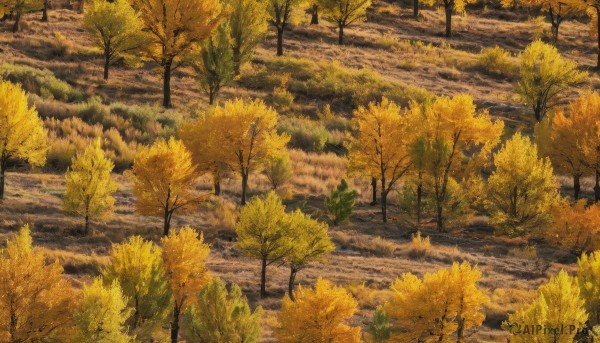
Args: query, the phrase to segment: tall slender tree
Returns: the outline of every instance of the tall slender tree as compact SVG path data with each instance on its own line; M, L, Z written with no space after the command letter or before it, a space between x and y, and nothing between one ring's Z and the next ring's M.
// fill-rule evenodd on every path
M145 30L151 35L151 40L146 50L147 55L157 63L163 70L163 107L171 107L171 73L185 61L185 56L206 38L210 36L212 31L216 28L225 15L221 2L212 0L131 0L132 6L140 13L140 17L144 24Z

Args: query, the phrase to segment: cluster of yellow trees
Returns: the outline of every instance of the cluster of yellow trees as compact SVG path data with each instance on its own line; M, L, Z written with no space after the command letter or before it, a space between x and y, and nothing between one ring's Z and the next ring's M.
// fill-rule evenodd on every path
M33 247L29 229L26 225L10 240L0 255L0 312L0 339L4 342L35 341L53 339L66 342L127 342L161 337L161 326L170 321L170 340L176 343L181 336L193 342L259 342L262 308L251 310L239 287L234 284L228 286L206 270L206 259L211 251L202 236L190 228L183 228L164 237L159 246L138 236L130 237L127 242L112 245L109 263L102 269L101 276L77 290L62 275L62 268L58 261L47 265L44 250ZM479 269L464 262L420 277L407 272L391 284L391 296L376 312L370 335L375 341L460 341L483 323L484 318L483 307L489 300L477 284L481 276ZM539 288L537 297L508 317L503 326L514 333L523 332L526 326L592 328L599 324L600 312L599 293L600 253L596 252L579 258L577 277L571 277L563 270ZM313 287L303 287L284 297L275 328L275 335L280 342L362 342L361 328L350 326L347 321L358 311L358 303L347 290L319 278ZM558 333L554 338L566 341L572 340L577 331L567 331ZM516 334L510 340L529 342L533 336Z

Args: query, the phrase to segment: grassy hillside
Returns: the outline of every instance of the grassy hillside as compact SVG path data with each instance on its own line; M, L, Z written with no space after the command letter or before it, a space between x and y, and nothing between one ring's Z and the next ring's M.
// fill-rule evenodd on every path
M102 80L102 57L81 27L82 16L67 3L53 1L48 23L39 22L40 13L26 14L20 33L10 34L11 22L0 22L0 77L23 84L49 132L49 152L47 166L31 170L19 161L12 161L6 180L6 195L0 206L0 243L4 241L25 224L31 224L34 243L46 252L49 260L56 258L64 265L66 275L79 287L98 275L107 262L111 246L135 234L159 243L162 226L161 218L137 216L131 182L123 172L130 168L137 149L159 138L176 135L182 123L208 108L208 97L200 91L191 68L184 66L173 73L173 109L162 109L162 83L160 71L153 61L144 61L134 69L121 60L112 68L110 81ZM385 96L405 107L413 100L423 102L444 95L471 94L479 109L488 109L493 118L506 120L505 136L517 131L532 134L534 119L530 109L521 104L513 91L518 75L518 55L533 39L547 37L551 25L535 18L544 14L529 11L512 12L480 4L468 9L466 16L455 16L455 36L450 40L442 36L444 12L424 7L418 20L413 18L411 4L376 0L365 21L346 29L346 45L338 46L336 28L324 21L318 26L307 24L308 16L285 33L285 57L275 57L276 36L273 29L256 51L251 63L244 66L239 77L223 91L220 101L241 97L262 98L281 113L277 131L288 133L293 177L279 192L289 207L298 207L318 218L325 218L324 199L346 174L345 142L353 110ZM577 256L535 238L511 238L494 235L487 216L479 212L456 225L447 233L436 232L434 218L427 218L420 231L431 238L432 248L424 254L415 254L411 237L417 230L413 216L400 209L395 191L390 196L389 223L381 222L379 207L370 206L370 179L350 177L350 184L361 193L351 222L329 229L336 248L326 263L313 265L299 273L296 281L303 285L312 285L320 275L348 288L358 301L360 310L352 319L352 324L365 328L375 308L389 297L389 284L405 271L421 276L461 260L477 264L483 275L480 283L491 300L485 307L486 319L482 328L468 337L468 342L502 342L509 336L499 326L520 303L531 299L535 289L560 270L575 271ZM234 176L222 182L223 196L173 219L173 228L188 225L203 231L212 251L207 266L218 277L239 284L253 308L259 305L266 309L262 324L264 342L275 342L272 331L281 300L287 290L288 266L270 266L267 299L259 299L260 261L244 257L235 244L236 235L233 229L239 209L240 179ZM107 154L115 163L115 179L118 183L115 215L105 220L92 222L96 233L85 238L79 233L82 219L65 215L61 207L65 186L64 173L75 153L82 150L96 135L104 138ZM577 62L580 69L592 71L582 88L598 89L600 79L593 70L596 60L596 38L590 35L586 17L563 23L557 46L562 55ZM511 53L503 73L492 72L482 59L482 50L499 46ZM265 175L257 173L250 176L250 195L264 194L271 188ZM211 190L211 180L207 175L194 187L197 195ZM582 185L583 196L592 199L594 180L585 178ZM559 176L562 194L572 193L571 178ZM578 88L560 102L564 105L578 94Z

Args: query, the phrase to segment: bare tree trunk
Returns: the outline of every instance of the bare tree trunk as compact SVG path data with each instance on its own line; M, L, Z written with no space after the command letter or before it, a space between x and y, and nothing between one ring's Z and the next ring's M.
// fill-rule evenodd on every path
M110 57L110 45L106 47L104 55L104 60L105 58L104 65L104 70L103 74L104 80L108 80L109 79L109 75Z
M171 342L173 343L178 343L179 324L180 308L177 303L174 305L173 316L171 326Z
M283 56L283 32L284 32L283 28L277 28L277 56Z
M261 298L265 298L266 296L266 277L267 261L266 257L263 257L262 259L261 272L261 281L260 296Z
M171 87L170 83L171 79L171 73L172 61L170 60L164 64L163 83L163 107L168 108L172 107L171 100Z
M413 0L413 14L414 18L418 18L419 12L419 4L418 0Z
M248 173L243 171L242 174L242 187L241 202L241 206L246 205L247 190L248 180Z
M48 5L49 0L44 0L43 2L42 17L41 21L44 22L48 22Z
M295 279L297 272L297 271L295 268L291 267L289 280L288 287L288 294L291 300L294 301L294 294L293 294L295 283Z
M344 43L344 25L340 24L339 25L339 32L338 43L339 45L343 45Z
M372 203L371 201L370 205L373 206L377 204L377 179L374 177L373 176L371 180L372 194Z
M214 195L219 196L221 193L221 187L219 179L215 177L213 177L213 185Z
M13 33L17 33L18 32L20 28L20 24L21 14L17 12L15 16L15 21L13 25L12 31Z
M447 5L445 9L446 21L446 30L445 35L448 39L449 38L452 36L452 15L453 9L451 5Z
M573 179L574 195L574 199L577 200L579 199L580 195L580 188L581 190L580 181L580 175L573 175Z
M311 20L310 24L313 25L317 25L319 24L318 5L316 4L315 3L312 7Z

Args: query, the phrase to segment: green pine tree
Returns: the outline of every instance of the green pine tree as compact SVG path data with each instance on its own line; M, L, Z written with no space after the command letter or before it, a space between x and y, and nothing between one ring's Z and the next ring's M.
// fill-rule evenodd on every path
M235 73L233 54L230 41L229 32L229 26L226 21L215 30L213 34L203 45L200 54L193 65L198 76L199 85L209 96L209 103L213 105L222 87L228 84L233 80Z
M389 317L381 305L375 311L371 322L368 327L368 331L372 338L373 342L384 342L390 338L390 321Z
M325 207L330 214L332 218L331 220L334 225L339 225L347 221L352 213L355 205L355 201L358 195L356 191L349 188L346 180L342 179L341 182L328 198L325 201Z

